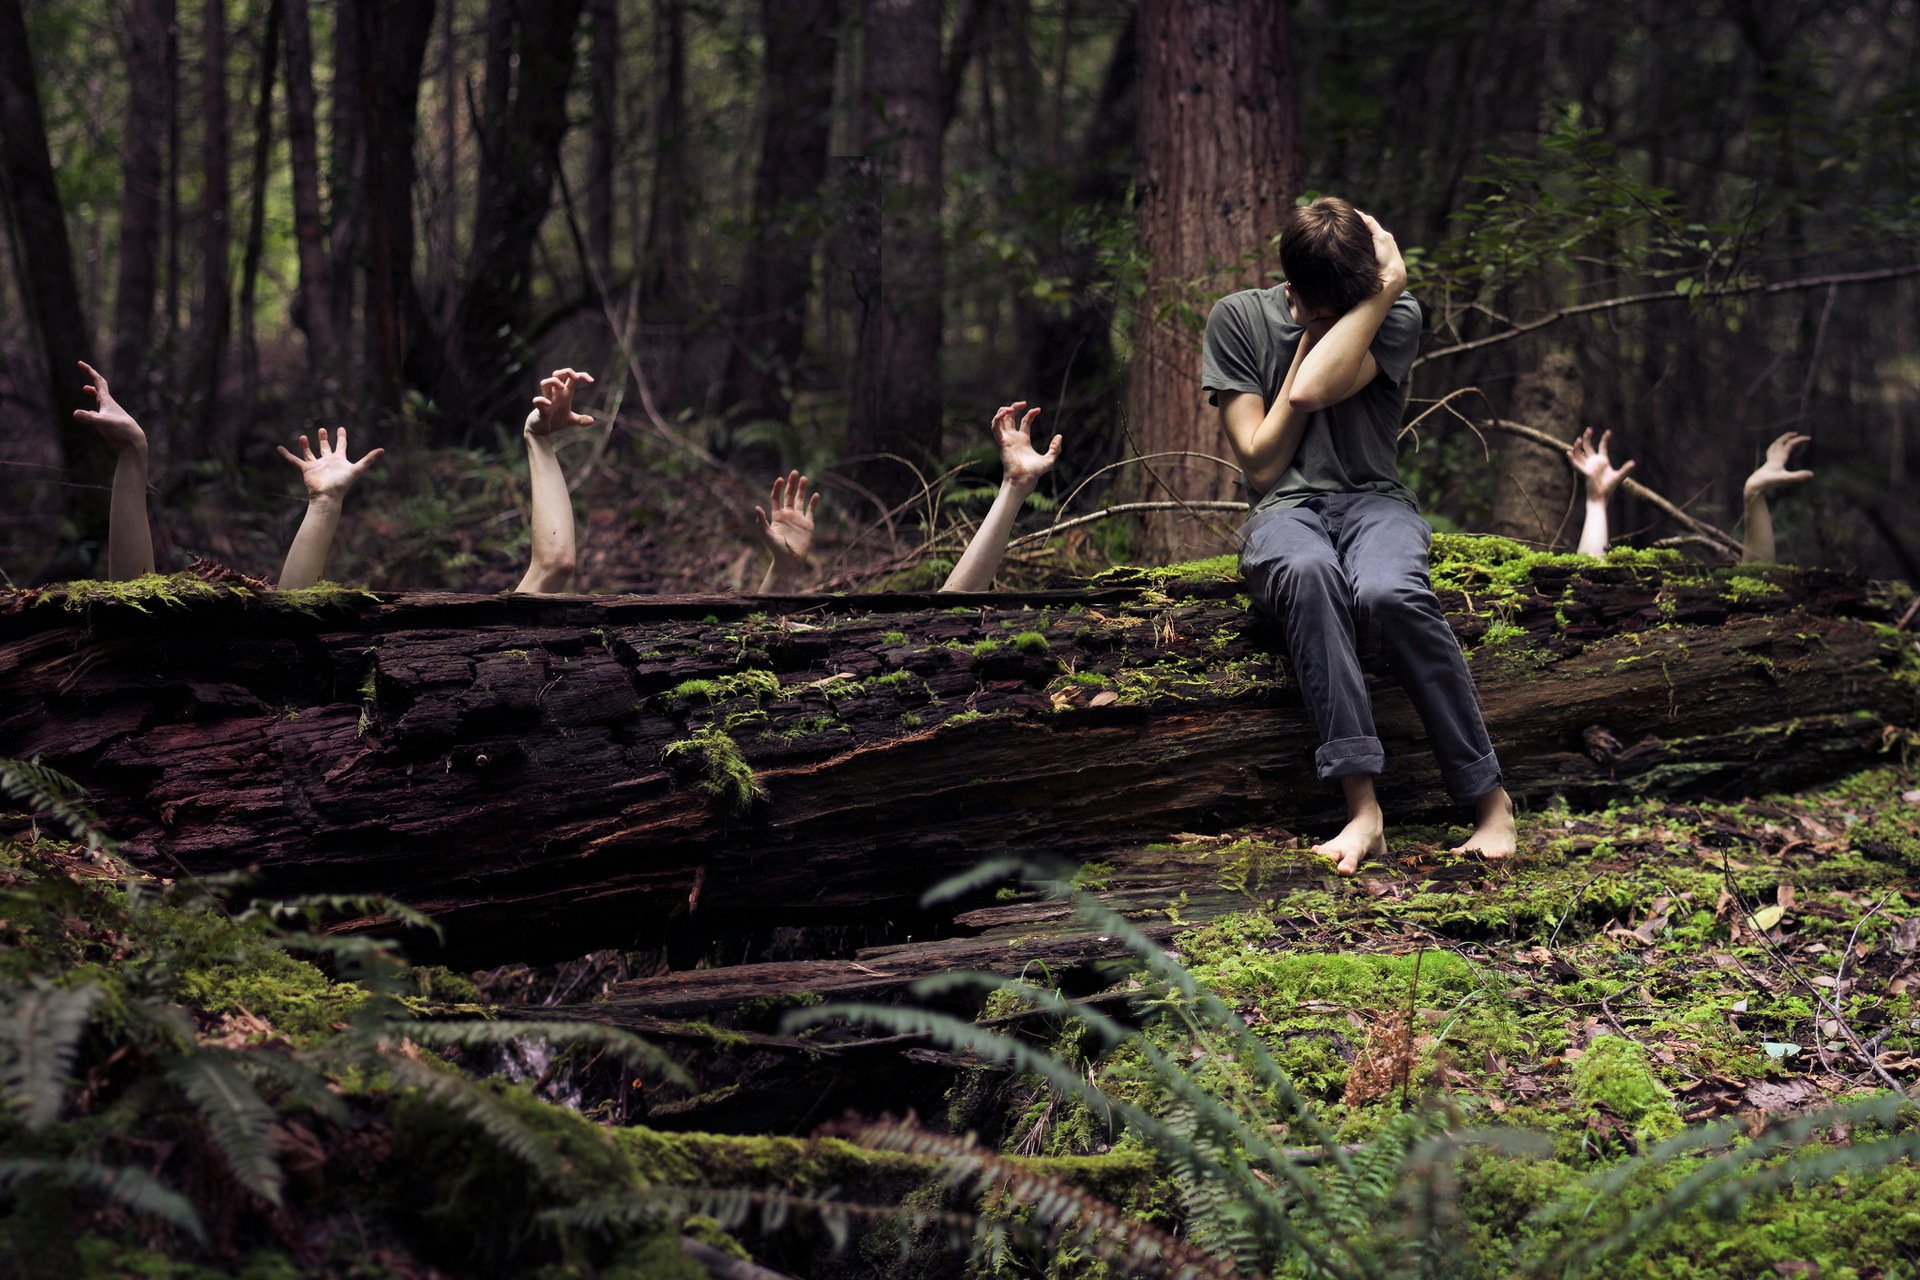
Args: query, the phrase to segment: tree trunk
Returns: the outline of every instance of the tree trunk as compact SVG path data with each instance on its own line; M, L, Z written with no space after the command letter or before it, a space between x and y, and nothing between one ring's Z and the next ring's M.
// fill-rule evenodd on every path
M285 52L287 73L289 155L294 209L294 228L299 271L299 291L294 316L306 339L310 373L318 379L328 372L334 355L332 284L320 194L316 100L312 77L313 55L309 0L285 0Z
M804 354L808 299L812 288L812 265L830 137L840 0L762 0L765 105L761 154L753 200L753 233L741 279L723 395L723 404L737 419L789 419L791 382Z
M269 168L272 156L272 106L275 77L280 50L280 33L285 0L270 0L259 55L260 85L257 97L249 218L243 254L240 294L240 338L244 392L242 421L251 421L256 405L260 370L254 316L256 285L264 243L264 224Z
M329 223L329 340L341 355L358 350L354 342L357 277L354 268L360 264L367 209L366 170L368 112L363 93L367 60L361 32L361 8L368 0L337 0L334 19L331 98L331 121L327 183Z
M1576 495L1574 481L1578 478L1563 459L1519 437L1500 435L1493 441L1495 481L1488 532L1542 546L1571 547L1579 538L1581 511L1569 508L1584 498L1584 484ZM1574 354L1563 348L1549 348L1536 367L1523 374L1514 386L1511 417L1570 443L1580 432L1584 394Z
M263 893L388 893L436 915L461 963L566 957L675 939L690 949L739 945L786 927L911 928L931 880L1002 851L1110 860L1179 834L1265 821L1314 832L1337 817L1336 795L1313 779L1316 733L1293 693L1278 638L1234 601L1238 578L1142 576L1082 591L975 596L889 595L827 599L351 596L317 607L269 596L200 595L175 608L0 595L0 756L35 757L79 780L132 858L167 876L257 868ZM1442 597L1465 644L1510 789L1525 805L1559 794L1593 807L1625 794L1752 794L1829 779L1878 761L1891 727L1920 723L1920 696L1901 670L1912 661L1882 589L1833 573L1649 567L1542 564L1509 595L1483 571L1441 564ZM1390 761L1382 796L1397 818L1446 811L1435 763L1405 696L1382 686L1375 704Z
M86 405L76 364L87 353L88 331L82 311L63 206L52 167L25 21L19 0L0 0L0 192L22 297L39 346L53 420L46 424L60 443L63 477L74 487L66 488L66 511L84 540L104 544L107 531L107 490L113 464L109 452L94 430L73 420L73 411Z
M227 69L225 0L206 0L203 10L202 71L203 194L202 199L202 288L197 340L195 344L201 438L209 442L215 438L224 357L230 324L230 206L226 75Z
M614 178L618 120L617 109L620 69L619 0L587 0L591 35L589 78L589 152L586 190L588 250L602 286L612 277L615 210Z
M149 408L146 375L153 357L153 327L161 246L163 148L172 92L167 46L175 20L175 0L134 0L129 20L128 103L123 136L124 158L111 374L117 383L116 395L132 406L137 416Z
M638 276L641 297L679 320L689 292L687 221L691 188L685 79L685 0L654 0L654 19L657 89L654 114L654 161L646 235ZM679 339L672 340L675 348L655 372L655 399L677 405L683 394L679 376Z
M863 96L867 104L867 154L881 159L881 290L873 345L856 353L854 388L848 432L849 473L861 486L891 505L909 499L921 486L913 471L882 454L901 456L926 473L941 454L942 392L940 373L944 276L941 227L945 87L939 0L865 0L863 35Z
M1215 299L1243 288L1267 285L1277 262L1270 242L1297 186L1293 89L1286 6L1257 0L1143 0L1139 19L1141 102L1140 250L1147 263L1146 294L1133 316L1134 349L1127 406L1131 438L1140 455L1186 451L1222 456L1224 442L1216 411L1207 406L1198 378L1203 323ZM1241 496L1239 471L1196 459L1160 458L1142 463L1135 482L1148 499L1216 499ZM1233 549L1230 525L1172 512L1148 520L1148 548L1156 556L1183 558Z
M512 354L516 336L525 328L534 243L551 205L553 181L568 121L566 103L574 65L574 36L582 9L581 0L559 0L555 3L521 7L510 34L512 89L505 99L489 82L488 103L505 114L484 124L482 133L493 141L492 180L478 191L473 243L460 310L462 389L473 398L473 423L484 421L503 410L525 381Z

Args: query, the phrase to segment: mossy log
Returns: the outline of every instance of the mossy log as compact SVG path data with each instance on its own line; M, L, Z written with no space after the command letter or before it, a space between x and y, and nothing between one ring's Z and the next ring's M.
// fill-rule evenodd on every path
M1334 797L1311 777L1314 736L1293 693L1274 629L1251 618L1229 562L1125 573L1070 591L979 596L553 598L292 593L267 597L180 580L0 596L0 755L36 756L79 780L130 857L163 876L255 868L265 893L382 892L432 912L448 930L447 957L476 964L650 945L672 935L740 957L779 928L842 928L854 942L890 940L922 923L914 904L931 881L998 851L1089 858L1172 834L1265 820L1307 831L1331 815ZM1644 555L1608 563L1530 555L1495 540L1440 539L1434 578L1472 665L1511 789L1525 802L1564 792L1585 803L1628 792L1747 793L1829 778L1871 760L1900 728L1918 722L1912 641L1891 626L1903 602L1866 581L1824 572L1705 570ZM1407 701L1383 683L1376 701L1390 759L1384 794L1399 816L1445 803Z

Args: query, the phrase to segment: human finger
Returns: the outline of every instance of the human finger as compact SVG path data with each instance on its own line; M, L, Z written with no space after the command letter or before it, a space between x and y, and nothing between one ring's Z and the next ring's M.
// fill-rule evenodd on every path
M303 461L311 462L316 460L311 448L309 438L303 434L298 439Z
M78 366L87 376L89 380L97 385L98 390L104 392L108 385L107 378L82 359L76 362Z
M1047 457L1057 458L1061 452L1063 445L1063 436L1056 434L1052 439L1047 452Z
M325 427L321 427L318 433L320 447L319 452L322 457L326 456L330 451L329 429Z
M105 416L97 411L84 409L77 409L72 413L75 420L97 428L105 423Z
M792 490L792 503L797 508L804 504L807 496L807 492L810 481L806 475L796 473L798 476L797 483Z
M344 425L335 429L335 451L343 457L347 454L347 429Z
M543 410L548 410L553 407L553 403L551 399L544 395L534 397L532 404L538 409Z
M1033 421L1039 416L1042 411L1040 408L1035 408L1028 411L1020 423L1022 432L1030 432Z
M356 472L365 468L383 456L385 451L383 446L369 451L358 463L353 464Z
M778 509L782 505L786 486L786 476L776 476L771 487L771 497L770 504L773 508Z
M1616 469L1617 476L1623 476L1635 468L1636 460L1629 460Z
M591 374L585 371L573 371L572 375L574 380L578 382L594 383L595 379Z
M815 491L811 496L808 502L806 510L807 515L811 517L816 509L821 496L820 491Z
M754 512L763 531L771 528L771 522L766 510L760 507L756 506Z
M573 425L591 425L595 420L593 415L575 412L570 415Z
M1800 470L1786 473L1785 478L1790 481L1797 482L1801 482L1812 479L1815 473L1811 470Z
M301 465L301 460L297 457L283 445L276 446L278 453L289 462L297 466Z

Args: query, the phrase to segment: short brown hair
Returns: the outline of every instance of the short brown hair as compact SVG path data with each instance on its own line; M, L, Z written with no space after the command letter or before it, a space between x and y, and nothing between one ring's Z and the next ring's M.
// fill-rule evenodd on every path
M1380 290L1382 282L1371 233L1359 212L1347 201L1329 195L1289 212L1279 236L1280 261L1285 278L1303 303L1314 308L1327 307L1342 315Z

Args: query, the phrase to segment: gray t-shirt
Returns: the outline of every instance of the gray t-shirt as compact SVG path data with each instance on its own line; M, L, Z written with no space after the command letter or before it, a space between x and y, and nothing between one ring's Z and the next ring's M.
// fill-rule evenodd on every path
M1404 292L1394 302L1370 346L1380 373L1370 384L1344 401L1312 413L1294 460L1271 490L1255 497L1255 511L1297 505L1320 493L1379 492L1417 504L1414 494L1400 479L1396 462L1397 440L1407 398L1406 380L1417 353L1422 324L1421 305ZM1204 340L1203 383L1214 405L1221 391L1256 393L1270 409L1289 370L1304 327L1293 321L1282 285L1270 288L1245 290L1220 299L1209 316Z

